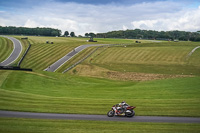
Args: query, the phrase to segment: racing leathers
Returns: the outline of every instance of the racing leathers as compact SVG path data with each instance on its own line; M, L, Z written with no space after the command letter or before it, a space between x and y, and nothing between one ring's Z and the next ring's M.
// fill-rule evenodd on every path
M117 111L116 112L117 114L121 114L125 112L127 107L128 106L130 106L125 102L124 101L120 103L115 105Z

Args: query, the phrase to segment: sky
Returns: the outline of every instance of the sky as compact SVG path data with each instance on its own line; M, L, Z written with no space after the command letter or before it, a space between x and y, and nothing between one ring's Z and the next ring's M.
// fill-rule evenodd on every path
M200 30L200 0L0 0L0 26L35 27L49 27L59 29L64 33L66 31L73 32L77 35L83 35L90 32L97 33L102 33L110 31L133 29L139 28L140 29L146 30L169 31L173 30L188 31L195 32Z

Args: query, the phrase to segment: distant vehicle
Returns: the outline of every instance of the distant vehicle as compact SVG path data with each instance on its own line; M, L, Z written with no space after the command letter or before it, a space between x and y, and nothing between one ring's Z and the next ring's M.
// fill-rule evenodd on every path
M119 116L133 117L135 115L135 111L133 109L137 107L131 106L130 106L127 104L122 105L118 104L117 104L113 106L110 111L108 111L107 115L108 117Z

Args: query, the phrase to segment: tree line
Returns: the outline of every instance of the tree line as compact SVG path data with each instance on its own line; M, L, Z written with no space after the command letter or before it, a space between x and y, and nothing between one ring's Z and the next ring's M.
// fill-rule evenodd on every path
M146 30L135 29L133 30L126 30L112 31L105 33L97 33L97 34L90 32L92 33L85 33L85 36L88 37L108 38L118 38L137 39L148 39L167 40L171 40L196 41L200 41L200 31L195 32L177 31L179 30L171 31L164 31ZM0 34L27 35L47 36L61 36L62 31L58 29L48 28L38 28L40 27L34 28L20 27L8 26L2 27L4 26L0 26ZM76 37L75 33L74 32L68 33L70 32L66 31L64 32L64 36L67 36Z
M136 39L149 39L166 40L172 40L193 41L200 41L200 31L194 32L178 31L179 30L171 31L164 31L146 30L135 29L133 30L126 30L112 31L105 33L96 33L98 34L90 33L85 33L85 36L89 36L101 38L119 38Z
M7 26L9 27L5 26L5 27L0 26L0 34L5 34L20 35L30 35L45 36L60 36L61 34L61 30L57 29L49 28L38 28L40 27L34 28L21 27Z

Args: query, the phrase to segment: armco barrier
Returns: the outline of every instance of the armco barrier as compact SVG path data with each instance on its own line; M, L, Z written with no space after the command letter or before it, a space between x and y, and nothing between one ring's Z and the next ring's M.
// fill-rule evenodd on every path
M28 52L31 46L31 44L29 44L29 46L26 50L24 54L18 63L18 65L16 66L20 66L20 65Z
M15 70L28 71L32 71L32 69L24 68L17 67L9 66L0 66L0 70Z

